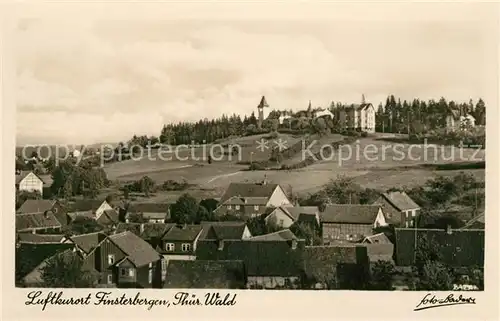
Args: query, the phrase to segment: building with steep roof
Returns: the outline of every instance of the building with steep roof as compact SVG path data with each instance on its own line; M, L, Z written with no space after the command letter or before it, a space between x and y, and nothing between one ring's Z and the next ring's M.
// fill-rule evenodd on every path
M421 209L419 205L414 202L405 192L394 191L392 192L385 192L373 203L381 205L388 223L396 226L405 227L413 227L419 214Z
M373 229L379 227L387 225L383 211L380 205L341 204L333 204L327 206L320 216L323 234L323 239L324 245L334 241L343 240L356 242L361 240L365 237L373 234Z

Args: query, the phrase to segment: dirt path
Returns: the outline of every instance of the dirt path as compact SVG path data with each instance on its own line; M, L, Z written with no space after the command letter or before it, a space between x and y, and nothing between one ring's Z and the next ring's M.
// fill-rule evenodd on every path
M225 174L220 175L213 177L205 183L208 184L220 178L232 176L243 172L241 171L237 171L237 172Z

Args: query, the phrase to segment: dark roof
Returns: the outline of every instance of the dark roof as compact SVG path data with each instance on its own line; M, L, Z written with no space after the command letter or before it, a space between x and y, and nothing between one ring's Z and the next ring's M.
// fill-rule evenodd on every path
M338 264L361 264L368 261L366 249L353 244L351 245L319 246L306 246L304 249L303 258L304 272L307 277L316 281L317 282L329 282L336 277Z
M154 238L160 238L170 229L175 226L175 224L155 223L119 223L117 227L115 232L116 234L121 233L125 231L129 231L142 238L146 240Z
M378 244L392 244L388 238L384 233L379 233L374 235L368 236L367 235L363 241L363 243Z
M131 203L127 211L129 213L161 213L165 214L169 211L168 210L171 205L170 203Z
M69 210L67 211L74 212L84 212L91 211L95 212L105 201L105 200L82 199L81 199L76 201L72 204L69 205Z
M383 197L398 210L401 211L411 210L420 208L420 206L413 201L405 192L393 191L395 192L382 193Z
M106 238L106 234L105 234L101 232L94 232L96 233L91 233L72 236L67 238L71 241L80 249L84 252L88 254L94 250L98 245L101 242Z
M370 205L348 204L333 204L326 207L323 213L321 213L321 222L328 223L335 223L358 224L373 224L378 214L381 205Z
M438 229L423 229L395 228L395 255L396 265L401 266L409 266L414 265L416 243L421 242L425 239L432 240L436 243L443 258L444 263L448 265L457 267L462 266L473 266L471 265L483 266L484 262L485 230L479 229L451 230L451 234L448 234L446 230Z
M98 223L105 226L106 225L118 224L119 222L119 214L113 209L109 209L111 210L105 210L97 220Z
M298 220L300 215L307 215L314 216L319 213L319 210L317 206L287 206L283 207L294 220Z
M56 202L55 200L47 200L43 199L35 200L29 199L24 202L18 210L17 212L20 213L24 214L31 213L38 213L47 211L52 209Z
M300 276L302 271L301 254L303 250L305 241L301 240L297 241L297 247L293 250L291 241L257 241L235 240L214 241L212 240L198 240L196 252L197 260L241 260L244 262L248 276Z
M47 212L43 213L19 214L16 215L16 230L20 231L32 229L51 228L56 228L61 227L61 223L60 223L52 212Z
M85 218L95 219L95 215L93 211L89 210L91 211L72 212L66 214L72 219L70 220L74 220L78 217L87 217Z
M56 234L44 234L22 233L18 233L16 237L17 238L17 242L22 243L60 243L61 241L64 237L64 235Z
M132 262L136 267L140 267L145 265L151 263L155 262L161 259L161 257L150 244L145 241L138 236L131 232L126 231L121 233L108 236L109 241L110 240L124 252L127 256L126 258Z
M50 187L52 185L53 181L53 179L51 175L38 175L38 176L43 182L45 187Z
M238 196L243 198L256 197L264 197L269 198L275 190L279 185L277 184L273 184L243 183L231 183L228 187L221 199L220 203L223 203L232 197Z
M199 234L202 230L202 225L186 225L184 226L174 226L163 236L162 240L173 241L194 241Z
M265 98L265 96L262 96L262 97L258 106L258 108L269 107L269 106Z
M21 243L17 249L16 247L16 275L23 277L29 273L45 260L54 255L61 252L74 247L74 244L60 243L44 243L40 244L34 243Z
M243 261L228 261L220 260L216 261L202 260L172 260L168 264L164 288L199 288L222 289L240 289L245 287L246 283L246 276Z
M200 235L200 239L221 239L225 240L236 239L242 239L243 234L246 227L246 222L229 222L202 222L200 223L203 228L202 234Z
M298 240L298 239L289 229L285 229L279 231L262 235L254 236L246 240L251 241L281 241Z

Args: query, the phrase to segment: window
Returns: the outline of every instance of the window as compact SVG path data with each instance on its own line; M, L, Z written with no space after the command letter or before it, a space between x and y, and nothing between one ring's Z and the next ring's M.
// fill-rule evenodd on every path
M237 210L240 210L240 205L235 205L235 209Z
M149 268L152 268L153 264L151 263L149 263Z
M166 243L166 246L165 247L167 251L174 251L175 249L175 244L173 243Z
M187 243L183 243L182 246L182 250L183 252L187 252L191 250L191 244Z
M165 271L167 266L166 262L167 263L163 258L161 261L161 267L162 271Z
M133 277L134 275L134 269L130 268L129 270L128 268L128 276Z
M127 269L126 268L122 268L121 270L120 268L121 276L126 276L127 274Z
M108 274L107 277L107 283L109 284L113 284L113 276L112 274Z
M108 255L108 265L113 265L115 262L115 256L113 254L109 254L111 255Z
M415 217L416 215L416 210L413 210L412 212L412 216Z
M232 207L233 206L229 205L228 204L227 209L232 209Z
M281 219L279 221L279 226L283 226L284 225L284 221L285 220Z
M150 283L152 283L153 275L153 271L151 270L149 270L148 277L148 283L152 284Z
M254 205L254 210L257 211L259 210L259 205Z
M414 221L412 220L410 220L409 225L411 227L413 227Z

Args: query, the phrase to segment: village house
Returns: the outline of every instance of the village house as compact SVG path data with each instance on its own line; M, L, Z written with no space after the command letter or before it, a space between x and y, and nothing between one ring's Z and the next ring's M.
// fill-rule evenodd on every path
M265 214L266 215L264 219L267 225L284 228L288 228L295 223L300 223L310 224L310 226L314 228L318 228L320 224L319 211L318 207L312 206L282 206L274 208L268 208Z
M389 224L402 227L414 227L420 211L420 206L413 201L405 192L393 191L395 192L390 192L384 193L373 203L381 205L386 219Z
M301 285L302 269L301 256L305 244L305 240L300 240L285 231L281 236L278 232L271 235L263 235L244 240L199 240L196 254L198 260L216 260L243 261L246 268L247 276L247 288L264 288L268 289L279 288L295 288Z
M262 128L263 121L269 116L269 106L264 95L262 97L257 107L258 113L257 122L258 120L258 128Z
M42 178L31 171L16 171L15 181L16 187L18 191L33 192L38 192L42 197L45 184Z
M95 268L101 275L100 283L109 286L114 286L122 288L152 288L161 286L161 257L151 245L131 232L127 231L121 233L110 235L101 242L87 257L88 260L94 260L95 264Z
M126 211L125 218L125 222L130 223L130 215L137 215L141 216L144 222L151 223L165 223L166 218L169 217L171 203L133 203L129 205Z
M54 216L58 222L61 228L66 227L70 219L64 207L56 200L41 200L43 199L35 200L29 199L24 202L17 211L16 216L20 214L38 214L30 217L34 219L29 221L33 223L33 228L37 229L41 229L41 225L45 225L49 223L47 220ZM24 216L21 225L28 224L32 224L25 220L30 216ZM41 220L39 224L36 220L37 218ZM37 215L41 213L48 215Z
M369 133L375 133L375 121L376 113L375 109L371 103L365 103L363 98L363 102L360 104L352 104L338 110L339 121L341 128L348 130L363 131Z
M202 232L203 228L201 225L186 225L175 225L164 234L161 240L161 244L159 247L159 253L162 254L166 265L167 265L170 260L196 260L196 250L197 242Z
M69 206L68 214L73 221L77 216L83 216L91 218L98 220L103 213L107 210L113 210L113 207L105 200L100 200L82 199L78 200Z
M333 204L326 207L320 217L322 226L323 240L324 245L331 242L340 240L356 242L361 240L365 237L373 234L373 229L387 225L382 209L380 205L339 204Z
M426 229L420 228L416 229L406 228L395 228L395 262L397 266L408 267L415 265L417 247L420 242L430 242L439 252L442 256L442 262L449 266L457 268L461 267L484 266L485 229L454 229L448 227L445 229Z
M220 240L230 240L234 239L238 240L247 239L251 238L252 236L245 222L237 221L208 222L203 221L199 224L202 226L202 233L200 236L199 240L211 239Z
M340 244L342 245L324 246L307 246L304 248L303 259L304 278L303 283L305 288L318 289L356 289L367 280L368 276L369 261L366 247L358 246L355 244Z
M394 263L393 259L394 253L394 245L384 233L379 233L369 236L365 237L361 243L367 248L367 253L369 260L371 264L375 263L378 261L386 261Z
M250 218L265 214L267 207L277 207L285 205L292 205L292 203L280 185L267 183L265 179L262 183L231 183L221 198L219 206L215 209L214 213L219 216L229 215L228 214Z
M102 212L102 213L96 220L99 225L110 228L115 229L120 222L119 220L119 216L118 212L114 209L107 209Z
M91 233L69 236L65 236L62 241L62 243L74 244L74 250L78 252L85 258L91 254L96 247L108 236L102 232L95 232ZM96 262L91 262L90 266L94 267Z
M460 110L454 109L449 109L446 118L446 129L448 132L461 130L469 128L475 127L476 120L472 115L468 114L463 115Z
M208 289L245 289L247 282L245 267L243 261L238 261L234 260L230 261L217 260L217 261L202 260L186 261L177 260L169 263L167 270L167 277L162 287L180 289L185 288Z

